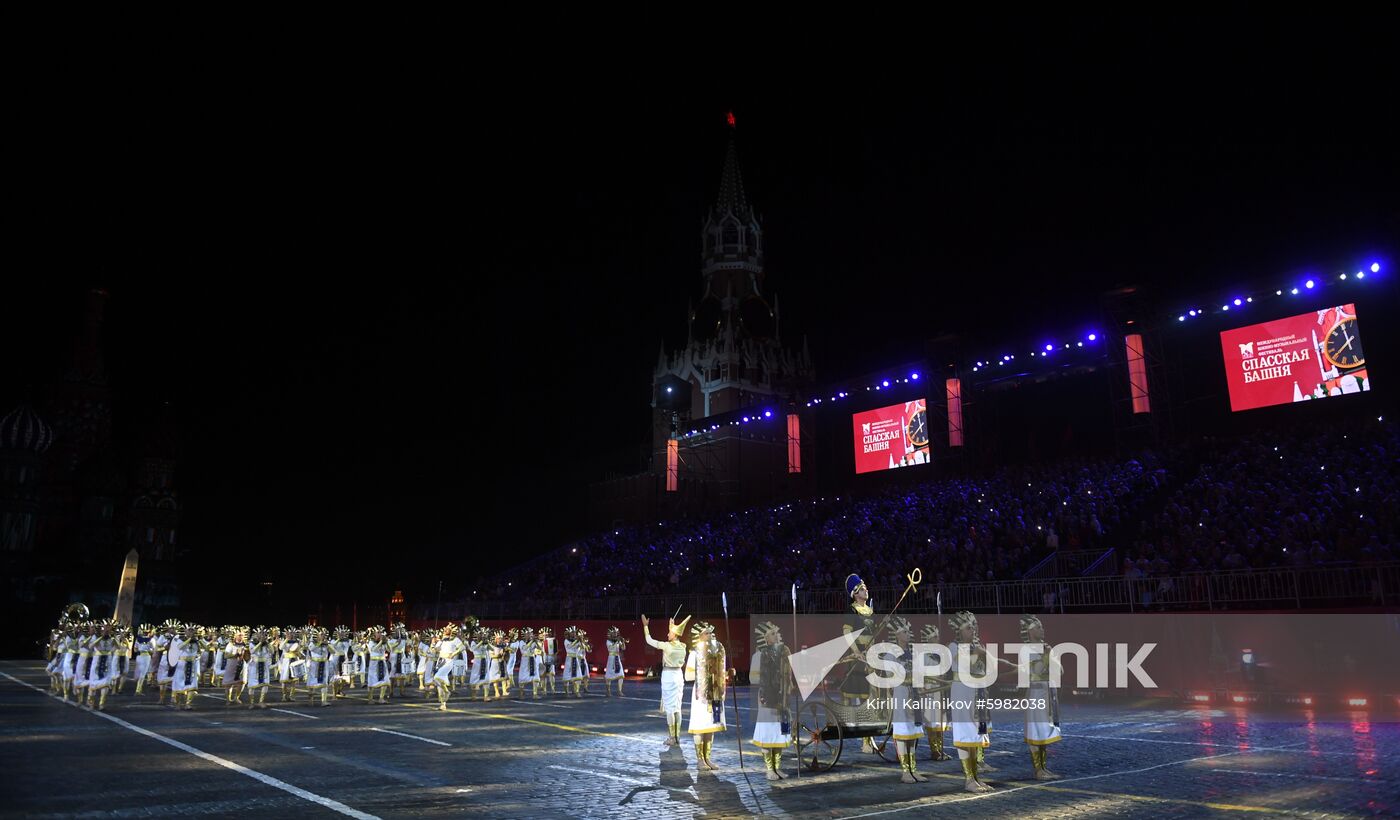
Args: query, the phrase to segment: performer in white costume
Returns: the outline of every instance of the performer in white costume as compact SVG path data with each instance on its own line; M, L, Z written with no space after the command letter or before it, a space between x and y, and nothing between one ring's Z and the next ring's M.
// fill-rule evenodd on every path
M914 694L913 679L912 624L904 617L894 616L888 621L893 642L902 650L898 661L903 668L903 682L893 688L890 694L893 700L891 735L896 744L896 750L902 770L901 781L905 783L926 782L928 778L917 771L916 755L917 743L923 736L923 711Z
M684 668L686 663L687 647L681 639L690 616L677 623L673 619L668 622L667 640L663 642L653 639L649 632L649 618L643 614L641 618L647 644L662 652L661 699L661 709L667 720L668 734L666 745L671 746L678 745L685 680Z
M1024 658L1029 666L1028 687L1022 694L1028 705L1025 711L1025 741L1028 745L1037 780L1055 780L1061 777L1048 769L1048 747L1062 739L1061 729L1059 725L1057 693L1050 686L1052 660L1045 639L1044 627L1039 618L1033 615L1023 615L1020 623L1021 643L1035 646L1025 653Z
M754 634L756 650L752 657L749 672L751 689L757 693L754 730L751 743L760 748L764 757L767 780L774 781L786 778L781 769L782 752L791 744L790 702L792 677L789 661L790 651L784 644L780 629L770 621L756 626Z
M616 626L610 626L607 633L606 644L608 654L605 669L605 692L610 698L612 694L612 683L616 681L618 697L623 696L623 685L625 678L625 670L623 658L623 652L626 647L626 640L621 637L620 629Z
M692 626L693 645L686 662L685 679L693 684L688 732L694 737L698 767L701 772L719 770L712 758L713 735L726 729L724 704L727 685L727 672L724 648L715 637L713 625L701 621Z
M979 779L979 767L983 762L984 749L990 746L990 727L986 711L977 709L976 702L984 696L982 690L974 688L962 677L961 670L965 662L971 675L979 677L985 673L986 656L977 634L977 621L973 612L959 611L948 619L956 640L948 646L952 659L950 698L952 702L951 718L954 740L965 776L965 789L970 792L986 792L992 789Z

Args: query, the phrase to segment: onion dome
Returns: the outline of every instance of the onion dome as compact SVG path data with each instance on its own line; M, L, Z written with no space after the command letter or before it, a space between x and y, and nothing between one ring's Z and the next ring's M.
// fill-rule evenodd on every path
M42 455L52 444L54 439L53 431L28 404L22 404L0 420L0 449L27 451Z

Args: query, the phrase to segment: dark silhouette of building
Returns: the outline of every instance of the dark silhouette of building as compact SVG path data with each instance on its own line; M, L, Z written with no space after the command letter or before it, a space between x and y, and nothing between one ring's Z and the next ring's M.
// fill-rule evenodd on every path
M174 569L180 552L178 533L180 509L175 483L177 448L173 417L167 404L142 414L127 437L114 437L113 396L103 355L102 326L108 293L97 288L87 292L84 319L61 373L39 389L37 402L29 398L0 418L0 552L3 556L10 615L26 625L17 634L38 635L69 601L87 603L94 616L111 617L125 555L136 546L141 559L134 618L149 618L156 612L173 614L180 604Z
M786 413L794 407L803 387L812 383L815 375L805 339L799 350L784 345L778 297L765 291L764 228L745 191L732 121L718 192L701 229L701 298L687 314L688 338L683 348L668 352L662 344L652 379L652 420L647 471L595 484L591 490L591 516L595 525L695 512L731 509L781 496L799 477L788 472ZM765 422L740 428L729 423L741 417L752 410ZM674 472L673 489L668 491L668 472Z

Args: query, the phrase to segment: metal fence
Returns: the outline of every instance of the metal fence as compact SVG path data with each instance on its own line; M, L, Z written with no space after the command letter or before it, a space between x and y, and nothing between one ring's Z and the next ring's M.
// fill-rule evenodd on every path
M940 585L927 583L907 597L902 607L907 612L970 610L980 612L1062 612L1213 611L1236 609L1342 608L1400 606L1400 562L1374 565L1263 569L1138 578L1092 576ZM444 605L443 616L457 617L466 612L490 619L530 618L556 620L588 619L633 620L644 613L658 618L678 610L703 615L720 615L722 598L716 592L643 596L618 596L601 598L493 601L471 600ZM791 590L728 593L729 612L733 616L792 611ZM844 589L798 589L796 607L802 613L842 613L849 601ZM892 606L902 588L874 588L871 599L878 605Z

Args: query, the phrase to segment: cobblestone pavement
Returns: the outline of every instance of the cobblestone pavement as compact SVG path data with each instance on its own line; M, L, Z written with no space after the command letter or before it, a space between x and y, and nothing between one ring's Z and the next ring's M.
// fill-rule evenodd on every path
M967 794L957 761L933 763L921 745L919 764L929 783L902 785L897 767L861 752L856 741L847 741L840 766L829 772L769 784L755 749L745 742L743 772L734 730L717 737L714 756L721 772L697 776L691 743L666 748L656 683L628 682L626 699L602 698L600 682L586 698L482 703L456 700L447 714L415 697L375 706L353 696L323 710L300 700L264 711L227 707L214 689L190 713L156 705L155 695L113 697L102 716L46 695L47 678L36 661L0 661L0 815L31 817L336 817L488 816L495 818L604 817L1021 817L1124 816L1161 817L1374 816L1400 813L1400 725L1353 718L1350 722L1261 722L1231 711L1065 707L1065 741L1051 747L1051 767L1064 778L1049 784L1035 781L1018 725L1007 722L993 732L991 794Z

